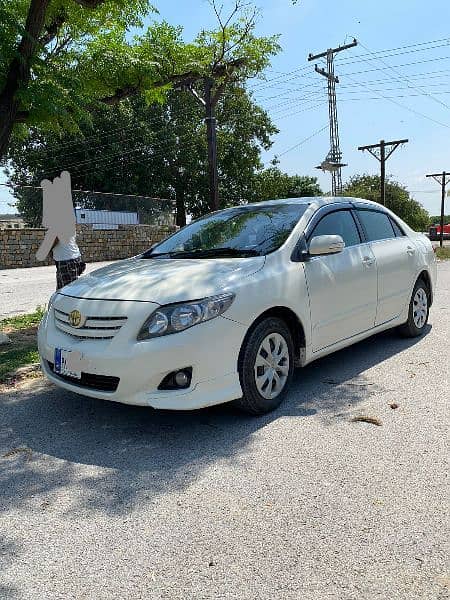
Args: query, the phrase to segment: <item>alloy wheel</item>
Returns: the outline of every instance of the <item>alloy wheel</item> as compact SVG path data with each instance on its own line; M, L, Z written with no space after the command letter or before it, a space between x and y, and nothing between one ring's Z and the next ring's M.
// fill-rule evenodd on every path
M255 383L259 393L266 399L272 399L277 397L282 391L288 378L290 365L289 352L289 347L284 337L279 333L274 332L265 337L259 347L256 357L254 368Z
M427 318L428 306L428 300L427 295L424 289L420 287L416 292L413 299L413 318L415 326L419 329L423 327L425 323Z

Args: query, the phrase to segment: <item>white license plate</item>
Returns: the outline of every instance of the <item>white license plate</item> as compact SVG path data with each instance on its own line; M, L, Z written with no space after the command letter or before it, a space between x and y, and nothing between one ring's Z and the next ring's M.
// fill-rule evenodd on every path
M64 375L79 379L81 378L81 370L82 356L79 351L72 351L59 348L55 348L54 357L54 372L58 374Z

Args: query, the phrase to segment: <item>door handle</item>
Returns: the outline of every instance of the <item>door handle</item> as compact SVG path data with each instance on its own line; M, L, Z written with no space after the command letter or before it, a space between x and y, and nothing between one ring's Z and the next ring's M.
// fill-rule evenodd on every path
M369 257L370 256L365 256L362 261L366 266L370 266L375 263L375 258Z
M415 248L411 247L413 246L408 246L407 249L407 253L410 255L414 255L415 251Z

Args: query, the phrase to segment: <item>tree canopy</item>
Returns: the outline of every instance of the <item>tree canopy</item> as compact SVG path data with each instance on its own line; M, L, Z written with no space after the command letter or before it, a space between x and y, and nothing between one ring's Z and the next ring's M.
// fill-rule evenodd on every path
M386 206L395 213L411 227L417 231L425 231L428 225L429 219L428 213L419 202L412 198L406 187L403 186L391 178L387 178L386 185ZM376 202L380 202L380 175L373 175L364 174L352 176L344 186L343 195L371 200Z
M113 105L128 97L143 94L148 103L160 100L173 84L195 85L205 77L213 78L217 96L230 83L237 83L259 74L268 64L271 56L279 50L276 37L257 37L254 32L256 13L242 0L237 0L230 14L226 16L211 2L218 19L217 30L201 32L193 42L185 42L182 38L182 29L164 22L154 22L144 32L143 21L154 9L148 0L0 0L0 21L2 25L0 40L0 159L5 157L12 133L26 136L30 126L58 132L75 131L81 119L85 119L101 104ZM130 37L129 28L136 28L137 34Z
M281 171L277 166L272 166L257 173L255 177L254 190L254 196L256 201L260 201L272 199L301 197L306 196L317 196L323 193L315 177L295 175L290 175Z
M29 136L22 140L15 140L10 149L10 181L22 185L38 185L43 177L53 177L65 168L71 172L73 188L159 197L177 200L178 224L184 224L186 212L196 217L209 211L205 127L202 109L191 95L170 90L164 102L147 105L142 96L136 96L114 106L102 106L87 119L79 122L77 131L61 132L32 129ZM224 92L217 106L218 126L218 160L221 202L224 207L260 198L258 173L262 170L261 149L268 149L271 144L271 136L277 132L268 115L252 101L243 88L233 85ZM18 208L30 223L39 225L40 205L39 194L26 189L15 189L15 195L18 199ZM113 207L123 209L133 207L115 199ZM94 204L99 208L113 208L101 200L96 199Z

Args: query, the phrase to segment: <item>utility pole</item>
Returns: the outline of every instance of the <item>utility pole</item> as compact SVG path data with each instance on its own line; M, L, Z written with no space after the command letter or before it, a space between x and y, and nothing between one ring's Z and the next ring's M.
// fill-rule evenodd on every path
M442 173L432 174L425 175L427 178L430 177L434 179L441 185L441 204L440 227L440 247L444 246L443 245L444 221L444 215L445 193L447 184L450 182L450 172L443 171Z
M193 87L195 80L191 80L178 84L174 89L190 92L195 98L205 109L205 121L207 132L208 162L209 184L209 189L210 197L209 206L212 211L220 209L220 205L218 189L217 146L215 108L223 90L220 88L213 94L214 79L210 77L203 77L204 93L204 97L200 96Z
M329 108L330 148L330 149L324 161L317 168L330 171L332 179L332 195L335 196L342 193L342 181L341 168L346 165L342 163L342 153L340 148L336 96L336 91L335 84L339 82L339 78L334 75L334 55L339 52L356 46L358 42L355 38L352 43L334 48L329 49L321 53L314 55L310 53L307 60L310 61L326 57L327 63L327 70L322 69L315 65L315 71L327 79L328 104Z
M215 107L217 102L214 98L212 91L214 80L210 78L205 78L204 87L204 98L206 115L205 120L207 131L208 159L210 198L210 205L213 210L217 210L221 207L219 205L218 182L217 157L217 143L216 128Z
M361 152L366 150L380 162L380 203L384 206L386 202L386 181L385 166L386 162L396 149L403 144L408 143L409 139L401 139L403 140L398 140L386 142L382 140L377 144L357 147ZM386 155L386 148L388 148L388 151ZM379 153L376 152L378 148Z

